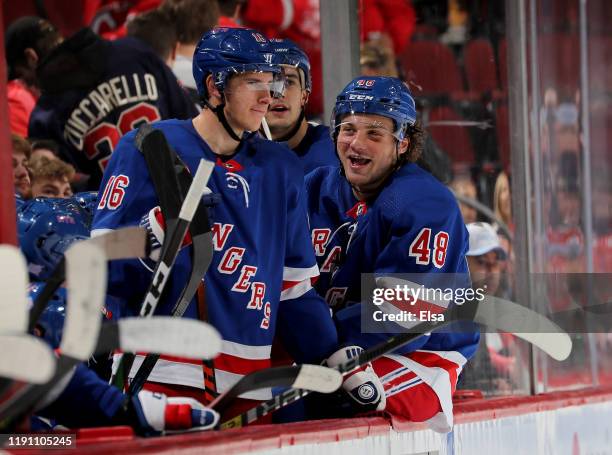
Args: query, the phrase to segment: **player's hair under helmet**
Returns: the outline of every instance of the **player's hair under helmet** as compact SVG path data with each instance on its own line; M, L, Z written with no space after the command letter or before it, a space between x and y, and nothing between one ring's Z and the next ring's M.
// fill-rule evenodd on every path
M204 34L196 47L194 54L192 71L199 95L205 105L215 113L230 136L237 141L241 140L228 123L223 112L225 104L224 92L229 78L238 74L253 72L271 72L277 77L281 74L280 67L272 62L272 51L268 40L258 31L246 28L216 28ZM222 103L215 108L208 102L209 95L206 88L206 78L210 73L215 84L222 96ZM281 96L283 85L281 78L276 78L271 87L272 96Z
M397 78L377 76L370 77L360 76L351 81L340 93L337 97L331 120L331 129L334 141L337 137L337 127L346 115L357 114L374 114L389 118L394 122L394 135L399 141L405 138L409 128L416 124L416 111L415 102L407 86Z

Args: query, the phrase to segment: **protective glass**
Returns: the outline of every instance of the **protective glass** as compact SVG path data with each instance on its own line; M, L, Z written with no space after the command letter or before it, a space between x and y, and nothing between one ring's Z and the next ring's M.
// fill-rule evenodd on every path
M281 73L273 73L273 78L271 82L266 82L246 79L240 84L240 88L250 91L259 91L257 92L268 91L273 98L282 98L284 95L286 87L286 77ZM231 89L225 88L226 93L232 93ZM255 71L251 73L266 73L263 71ZM240 75L245 73L236 73Z

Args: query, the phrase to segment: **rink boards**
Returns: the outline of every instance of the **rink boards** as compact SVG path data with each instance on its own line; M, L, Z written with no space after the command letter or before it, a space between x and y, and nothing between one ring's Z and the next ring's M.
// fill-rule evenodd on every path
M599 388L522 397L465 400L455 404L455 426L453 432L443 435L430 431L422 424L416 424L382 416L374 417L261 426L220 432L196 433L147 439L135 438L129 428L114 428L83 430L78 433L77 448L64 451L55 450L51 453L123 454L127 453L184 454L212 453L216 454L251 453L282 455L314 454L319 455L356 454L454 455L555 454L587 455L612 454L612 386ZM12 453L49 453L45 451L18 450Z

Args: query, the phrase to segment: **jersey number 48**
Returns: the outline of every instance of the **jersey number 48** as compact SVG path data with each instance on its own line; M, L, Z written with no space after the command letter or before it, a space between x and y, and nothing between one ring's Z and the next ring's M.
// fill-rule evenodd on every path
M429 265L431 262L437 268L441 268L445 265L446 256L449 240L449 236L447 232L441 231L436 234L433 239L433 248L430 248L430 242L432 237L430 228L423 228L412 242L409 249L409 256L414 257L417 264L422 265Z

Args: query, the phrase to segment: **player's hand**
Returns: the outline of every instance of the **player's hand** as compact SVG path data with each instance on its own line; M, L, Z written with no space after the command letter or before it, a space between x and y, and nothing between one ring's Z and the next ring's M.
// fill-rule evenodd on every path
M153 208L141 218L140 225L146 229L151 247L149 259L158 262L161 252L161 248L164 242L166 226L165 220L159 206ZM207 187L203 191L202 202L206 208L210 209L219 203L220 199L219 194L213 192ZM183 240L181 248L190 245L192 241L189 231Z
M384 410L386 405L386 399L383 385L378 377L375 373L370 363L345 376L343 381L342 388L349 396L357 406L356 408L357 412L380 411ZM358 355L363 351L363 348L356 346L349 346L340 349L330 356L325 363L327 366L332 367L344 363Z
M213 429L219 421L219 414L215 411L204 406L195 399L183 397L168 397L164 394L142 391L132 398L132 405L138 420L137 424L142 433L149 435L163 432L184 431L188 430L195 431L200 431Z

